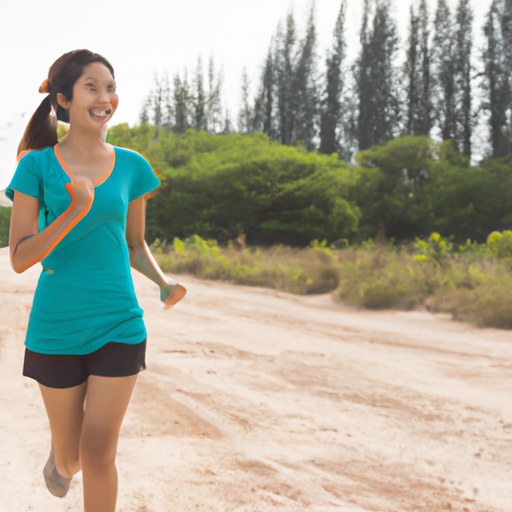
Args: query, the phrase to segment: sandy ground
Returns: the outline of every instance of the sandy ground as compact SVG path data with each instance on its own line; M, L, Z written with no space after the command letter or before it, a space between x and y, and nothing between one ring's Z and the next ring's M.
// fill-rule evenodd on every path
M162 311L155 286L138 274L134 278L149 332L148 370L141 375L123 427L118 456L120 480L118 512L219 511L262 512L274 510L413 512L426 511L511 512L512 504L512 332L477 328L425 313L355 311L335 305L328 296L299 297L270 290L201 281L185 275L179 280L189 287L188 297L172 311ZM24 331L39 269L35 268L20 276L10 270L6 249L0 250L0 323L0 511L81 512L81 476L75 477L68 496L61 500L50 496L40 474L47 457L50 440L46 417L36 384L21 376Z

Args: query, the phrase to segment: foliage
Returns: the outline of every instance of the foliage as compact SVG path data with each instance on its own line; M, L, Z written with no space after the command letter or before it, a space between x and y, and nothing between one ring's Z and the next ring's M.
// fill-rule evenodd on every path
M354 65L355 78L357 89L357 116L354 122L358 147L363 150L377 144L382 144L395 138L398 134L400 101L398 94L398 77L395 67L396 54L399 42L396 24L391 15L390 0L384 0L377 2L364 0L363 17L360 35L361 47L359 56Z
M249 244L271 245L283 243L296 246L307 246L313 239L326 240L331 244L343 238L351 244L378 237L380 243L393 238L401 243L426 238L434 231L445 237L453 235L453 243L460 246L468 239L482 243L492 231L512 229L512 161L508 159L484 159L479 166L469 164L468 158L458 152L450 141L435 143L427 137L408 136L356 153L356 167L338 160L336 153L329 156L306 152L301 146L293 147L281 145L263 133L218 135L190 130L180 136L145 124L134 128L122 125L110 128L108 142L143 152L167 181L157 196L148 203L148 237L171 240L175 237L186 238L195 233L205 238L215 238L222 244L244 233Z
M434 261L437 264L441 265L445 264L448 257L453 249L453 245L450 241L443 237L438 233L434 232L430 236L427 241L419 240L418 238L414 246L419 252L414 257L417 261L430 260Z
M490 234L487 241L487 245L489 252L499 258L505 258L512 257L512 231L507 230L502 233L498 232L494 232Z
M8 246L9 240L9 236L11 213L11 207L0 207L0 247L4 247Z
M170 250L164 253L160 250L162 245L160 241L152 248L158 262L165 271L180 273L191 273L202 278L226 280L234 283L268 287L283 291L300 294L309 293L326 293L336 288L338 282L337 269L337 252L323 246L300 250L280 245L267 249L258 248L237 250L231 247L221 249L215 240L207 240L195 235L184 240L175 238Z
M118 125L109 131L109 140L115 144L130 147L141 152L146 152L165 177L166 185L156 197L148 203L147 230L149 239L157 238L171 240L175 237L186 238L195 232L204 238L214 238L223 243L244 233L248 242L266 245L281 243L306 246L312 239L319 238L333 241L351 236L356 232L360 211L348 198L352 177L349 166L339 161L335 155L328 156L305 152L301 147L282 146L261 133L244 136L237 134L214 136L203 131L188 130L185 134L161 133L156 144L152 144L154 128L144 125L131 129L126 125Z
M342 70L343 63L346 56L346 44L344 36L345 23L347 4L347 0L343 0L341 6L333 34L334 38L333 48L328 54L326 61L325 86L324 96L321 101L320 128L320 139L319 152L325 154L340 153L341 147L339 141L340 140L339 133L343 120L342 91L343 93L344 80Z
M220 247L215 240L206 240L196 235L184 240L177 239L164 251L165 242L156 241L152 248L158 261L164 270L177 273L191 273L203 278L227 280L234 283L268 287L297 294L334 292L335 298L354 305L375 309L390 308L406 309L425 307L434 312L450 312L456 318L473 322L479 325L512 329L510 310L512 306L512 232L494 233L485 244L470 244L462 251L435 232L427 240L408 247L379 246L372 241L342 249L331 248L326 241L314 240L308 248L297 249L280 245L269 248L254 247L236 250L232 243L225 248Z

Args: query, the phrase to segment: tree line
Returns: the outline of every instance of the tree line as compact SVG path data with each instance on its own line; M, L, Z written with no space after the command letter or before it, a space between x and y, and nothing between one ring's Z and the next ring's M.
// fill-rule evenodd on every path
M445 236L453 235L455 244L465 244L467 239L485 242L489 233L512 228L512 163L507 159L485 159L478 165L468 165L468 158L457 150L452 141L436 143L426 136L406 136L357 153L354 165L340 160L336 154L323 155L300 146L283 145L263 133L217 135L191 129L180 135L161 130L155 143L156 127L144 124L131 128L122 123L109 129L108 141L119 146L131 148L146 155L165 183L147 205L147 234L149 242L157 238L171 242L176 237L184 239L195 234L224 243L245 236L248 244L265 245L281 244L304 246L315 240L323 240L340 247L374 238L402 243L437 232Z
M314 3L310 9L303 34L299 35L293 11L278 25L255 83L251 85L246 68L242 71L241 106L234 120L222 101L223 74L216 70L213 56L209 60L206 79L201 57L192 73L175 74L171 81L168 76L155 77L155 84L141 111L140 120L176 133L184 133L188 128L226 134L236 131L243 134L262 132L285 145L303 144L308 150L328 154L335 153L349 161L355 153L406 135L427 136L442 141L451 139L457 151L469 157L473 154L475 128L479 123L486 126L489 156L500 157L512 153L512 0L493 0L483 23L484 44L482 48L473 47L474 17L469 0L459 0L453 11L445 0L438 0L431 13L427 0L421 0L417 9L411 5L407 41L399 41L396 22L392 14L392 0L364 0L358 55L354 62L347 62L346 21L347 0L342 0L338 16L333 22L333 36L322 66L319 54Z

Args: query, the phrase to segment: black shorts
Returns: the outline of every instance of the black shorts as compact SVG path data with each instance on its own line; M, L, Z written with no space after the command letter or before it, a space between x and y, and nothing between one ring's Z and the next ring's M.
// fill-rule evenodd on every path
M38 353L26 349L23 370L23 375L34 379L44 386L55 388L68 388L80 385L86 381L90 375L109 377L121 377L135 375L146 368L145 358L146 346L146 339L142 342L134 345L115 342L108 343L96 351L85 355L50 355Z

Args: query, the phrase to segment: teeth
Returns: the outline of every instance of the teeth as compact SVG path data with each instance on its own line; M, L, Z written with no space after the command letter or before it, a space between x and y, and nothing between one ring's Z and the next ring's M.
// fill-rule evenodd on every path
M92 110L91 112L95 115L100 116L106 116L106 115L110 114L110 110L104 111L96 111Z

